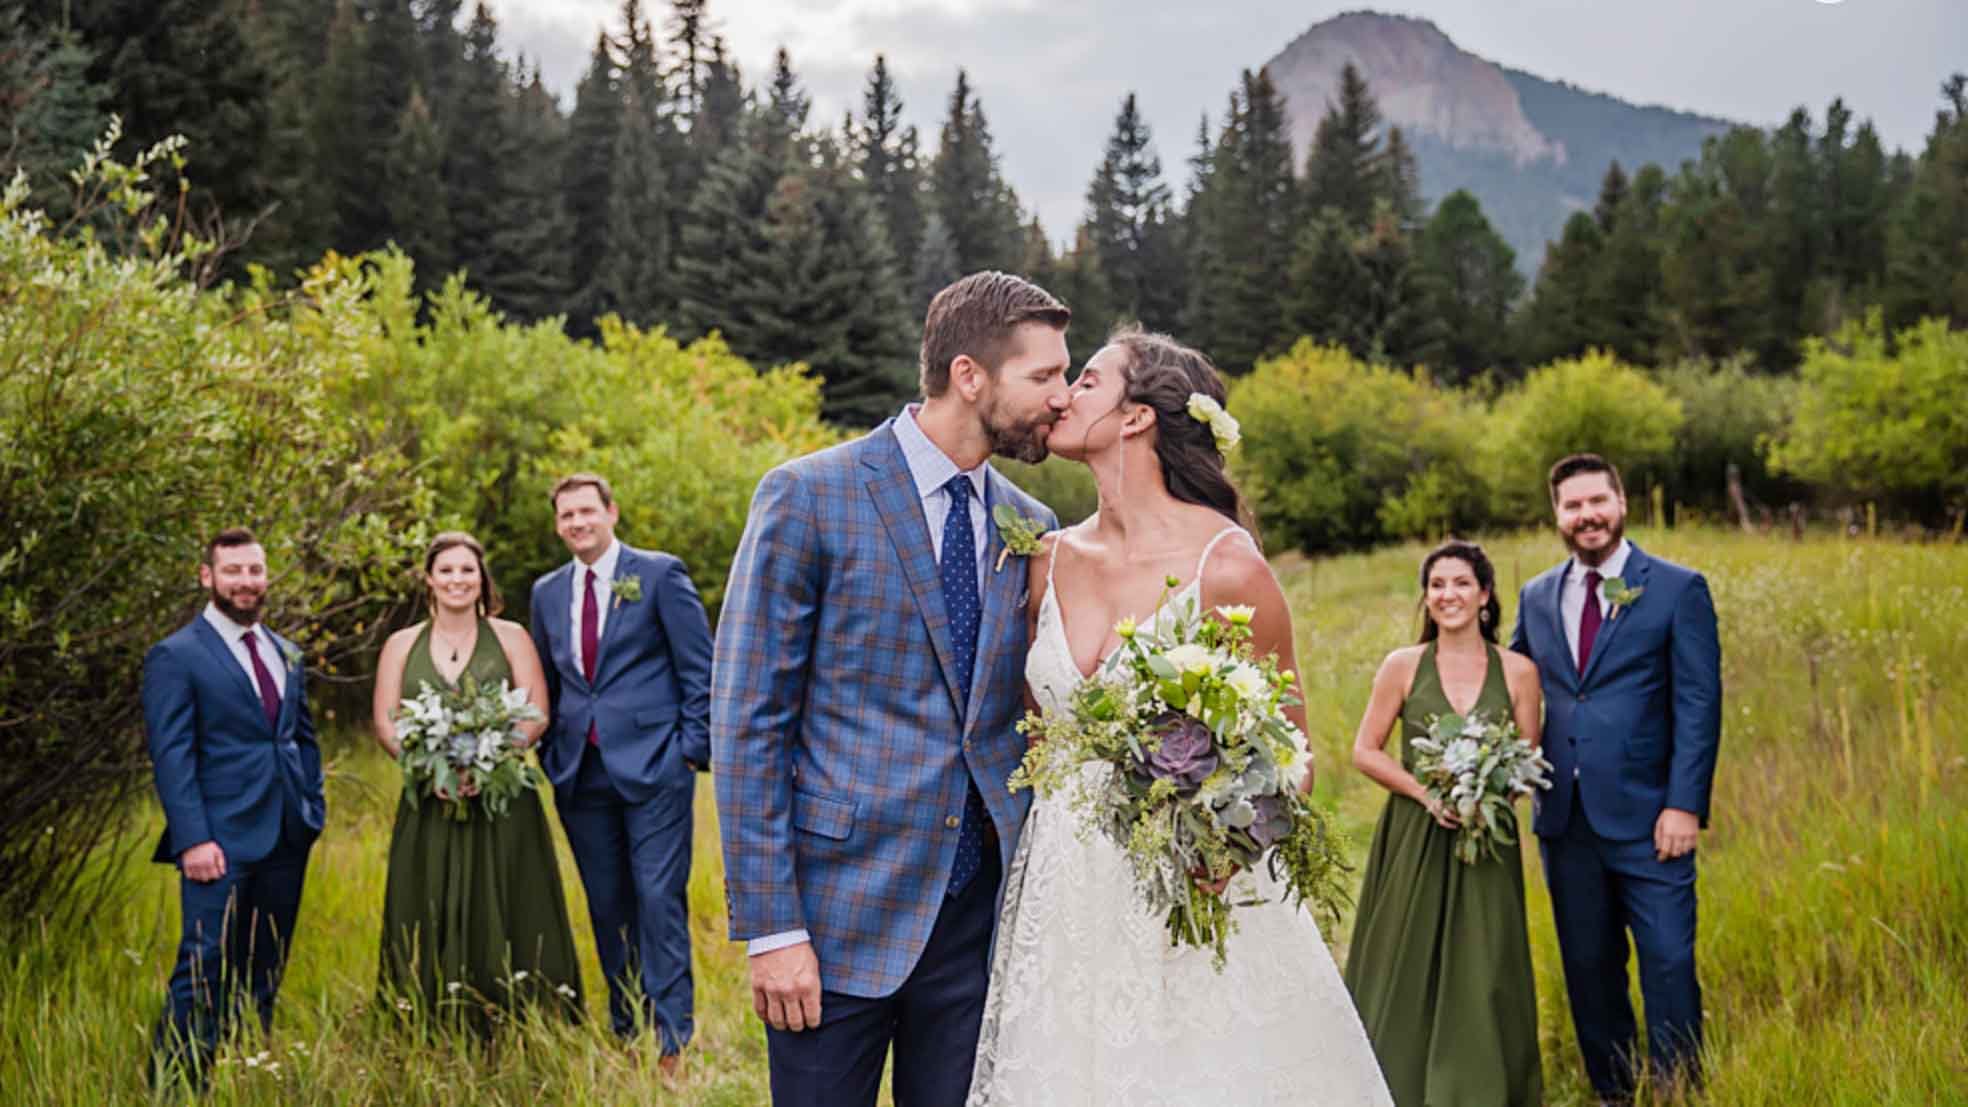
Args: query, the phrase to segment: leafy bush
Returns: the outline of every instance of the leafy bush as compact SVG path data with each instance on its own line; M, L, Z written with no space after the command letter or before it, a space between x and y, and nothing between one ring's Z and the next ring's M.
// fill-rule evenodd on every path
M992 465L1026 492L1053 509L1061 526L1071 526L1091 516L1098 508L1098 490L1090 469L1080 463L1055 456L1036 466L1002 458L992 458Z
M796 367L757 373L713 336L685 347L661 331L645 332L606 316L598 344L568 340L556 319L529 326L507 324L456 277L431 297L427 321L418 322L411 262L399 253L329 260L315 270L315 285L358 292L367 353L361 368L344 378L342 400L378 450L398 450L419 464L443 525L468 528L487 544L492 568L513 610L523 613L532 580L569 556L554 531L548 492L557 477L584 469L609 478L623 513L619 531L624 540L681 556L714 617L756 482L769 467L837 439L819 420L820 383Z
M1561 360L1531 372L1519 386L1501 395L1493 408L1484 440L1485 464L1495 495L1493 502L1496 520L1512 525L1546 520L1549 509L1547 477L1550 465L1567 454L1587 451L1601 454L1620 469L1630 499L1637 504L1650 486L1665 479L1684 417L1680 402L1644 373L1622 363L1610 354L1596 351L1577 358Z
M1878 311L1864 321L1848 323L1833 340L1807 339L1795 418L1770 448L1770 463L1779 471L1853 495L1885 497L1930 516L1968 495L1968 414L1962 399L1968 395L1968 331L1952 330L1944 320L1928 319L1899 333L1895 353Z
M1244 426L1243 442L1232 455L1233 466L1271 545L1315 552L1369 545L1385 537L1420 536L1480 526L1486 496L1481 481L1469 465L1477 427L1460 395L1403 371L1361 362L1342 349L1301 340L1288 354L1260 363L1251 375L1233 384L1229 407Z
M1751 373L1743 357L1717 362L1689 360L1655 372L1654 379L1679 403L1684 417L1664 469L1665 497L1668 503L1693 505L1723 513L1732 511L1726 492L1726 474L1731 463L1738 468L1749 503L1777 508L1806 496L1806 489L1797 481L1772 472L1765 456L1765 440L1780 434L1788 424L1798 391L1796 377Z
M225 525L246 524L261 534L273 573L270 621L302 644L316 670L343 670L400 592L393 570L418 541L426 507L420 485L399 457L369 452L331 400L332 384L356 353L337 327L306 336L287 321L289 301L258 286L226 294L202 292L185 274L212 257L211 247L164 219L145 185L148 167L173 158L175 145L152 148L127 167L105 157L114 133L92 154L75 204L90 233L52 236L42 213L28 208L24 176L0 199L0 793L8 796L0 817L0 917L13 917L69 888L90 848L119 825L120 801L148 781L138 692L142 654L202 606L195 569L205 538ZM351 301L333 295L312 309L324 318L347 319ZM64 895L63 907L86 910L88 895Z

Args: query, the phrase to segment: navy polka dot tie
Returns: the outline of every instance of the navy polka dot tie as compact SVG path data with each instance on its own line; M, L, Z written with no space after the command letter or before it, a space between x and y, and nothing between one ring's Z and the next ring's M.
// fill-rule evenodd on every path
M968 503L972 488L969 478L960 474L944 484L951 503L942 538L940 571L957 682L959 708L966 711L980 628L981 608L977 579L978 565ZM959 833L958 848L947 892L954 897L966 887L982 865L985 831L989 817L974 783L969 785Z

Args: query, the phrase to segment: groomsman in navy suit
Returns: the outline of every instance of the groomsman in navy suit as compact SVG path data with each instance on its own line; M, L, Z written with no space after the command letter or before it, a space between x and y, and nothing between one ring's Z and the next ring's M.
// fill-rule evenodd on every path
M705 610L682 561L670 555L628 547L614 537L620 511L607 480L591 473L562 478L550 493L558 533L574 556L571 562L538 579L531 594L530 628L546 670L552 717L541 754L586 892L599 956L609 989L612 1028L626 1040L638 1031L638 1018L661 1034L661 1069L674 1074L680 1052L693 1034L693 998L687 889L691 858L695 773L709 767L709 698L712 646Z
M1696 973L1696 844L1709 816L1721 722L1722 694L1717 618L1707 583L1698 572L1647 554L1624 538L1626 503L1618 471L1598 455L1578 454L1557 462L1548 481L1559 533L1573 556L1523 587L1511 647L1538 662L1547 708L1544 751L1554 766L1553 787L1537 797L1535 817L1576 1033L1590 1081L1604 1102L1626 1103L1636 1084L1637 1027L1628 996L1628 933L1637 953L1651 1067L1662 1082L1698 1079L1702 1029L1701 995Z
M261 625L268 582L265 552L249 530L237 528L222 531L209 542L198 572L209 599L201 615L148 651L143 665L142 697L150 755L167 824L152 859L179 867L182 932L165 1008L153 1036L153 1080L163 1084L181 1078L202 1087L219 1039L229 1029L242 993L250 994L263 1028L268 1028L302 893L309 850L322 830L325 812L321 762L297 648Z

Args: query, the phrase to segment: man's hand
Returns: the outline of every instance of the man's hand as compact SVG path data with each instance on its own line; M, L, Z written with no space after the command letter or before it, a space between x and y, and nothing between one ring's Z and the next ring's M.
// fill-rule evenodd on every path
M1654 842L1658 860L1663 862L1694 852L1699 834L1699 819L1694 813L1674 808L1665 808L1659 816L1654 829Z
M751 956L749 961L755 1012L774 1029L798 1032L819 1027L821 1017L821 985L817 957L810 942L802 942L791 946Z
M218 880L225 875L227 870L226 859L222 849L214 839L185 849L179 856L179 864L184 875L195 882L208 883Z

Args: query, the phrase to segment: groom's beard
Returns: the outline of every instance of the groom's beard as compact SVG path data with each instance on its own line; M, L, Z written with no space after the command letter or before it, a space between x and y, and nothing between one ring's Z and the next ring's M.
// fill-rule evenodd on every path
M1620 545L1624 536L1624 515L1605 524L1603 528L1607 538L1602 546L1595 550L1582 549L1576 540L1579 531L1588 528L1575 528L1573 532L1561 535L1569 551L1583 566L1596 567L1603 563Z
M1048 458L1047 438L1052 425L1058 417L1049 409L1043 414L1024 421L1010 421L1002 418L994 400L982 413L983 429L994 454L1029 464L1039 464Z

